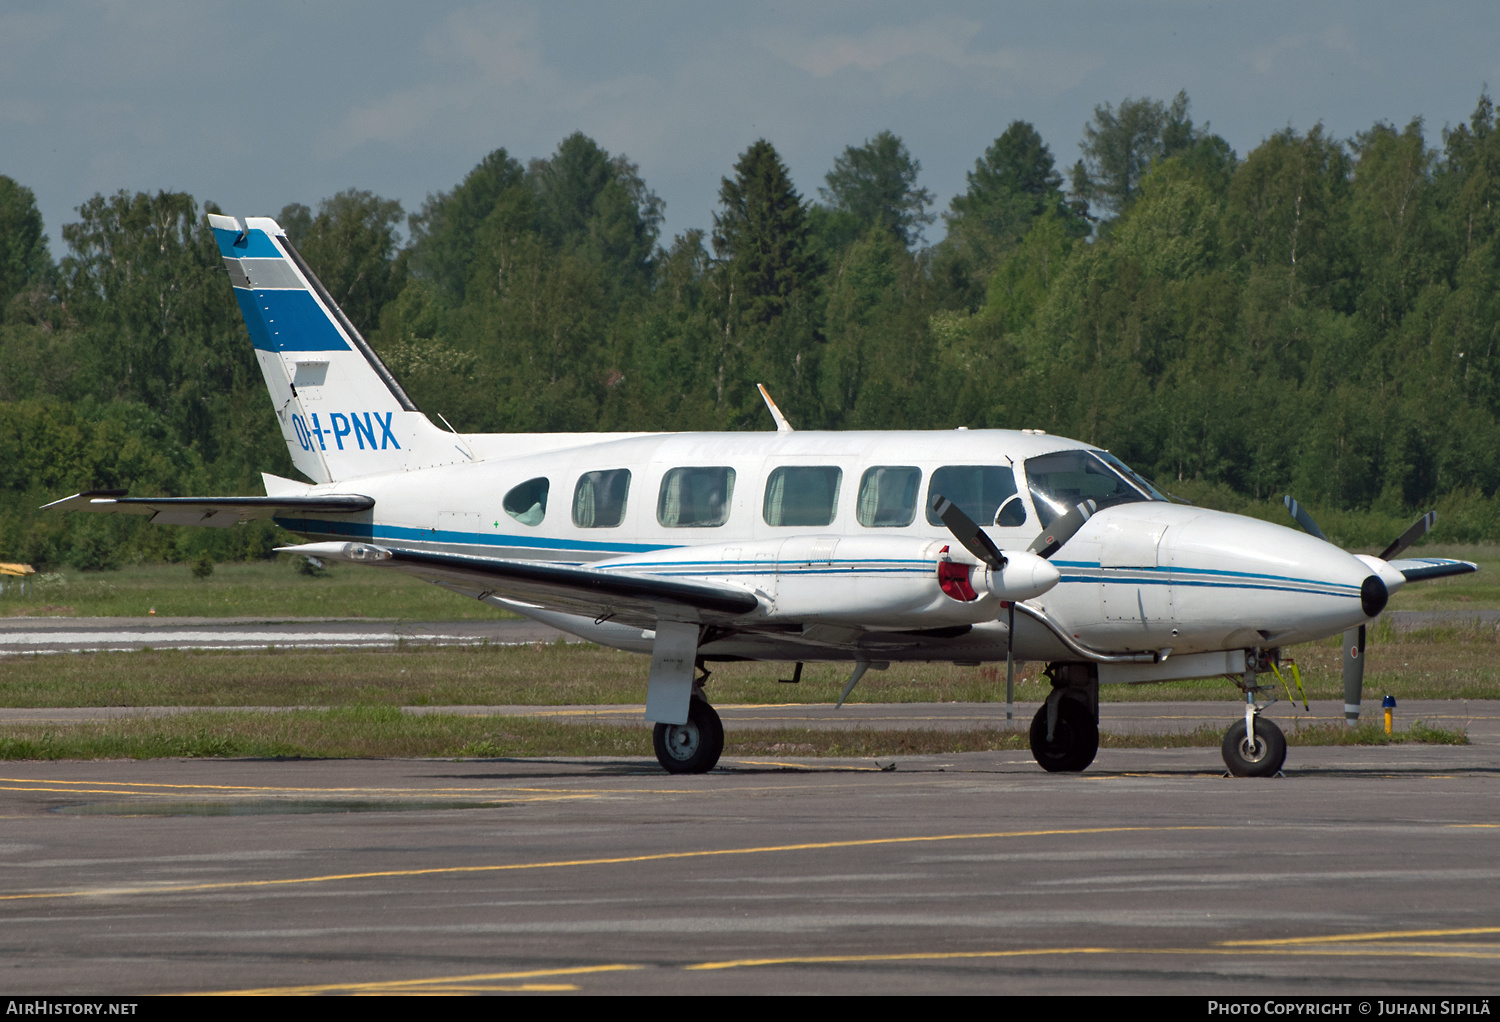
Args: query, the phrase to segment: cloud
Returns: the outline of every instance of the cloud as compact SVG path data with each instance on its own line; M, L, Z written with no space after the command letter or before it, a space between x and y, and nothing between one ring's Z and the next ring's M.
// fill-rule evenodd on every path
M983 72L1030 91L1049 93L1076 86L1090 72L1103 64L1099 56L1049 48L1003 46L992 50L976 49L973 43L983 28L980 22L943 16L915 24L876 26L861 34L830 34L810 37L786 32L761 34L761 44L780 58L815 77L828 77L844 71L883 72L899 91L917 87L909 68L915 63L944 69Z
M503 101L508 90L548 77L537 38L537 17L533 11L521 9L467 8L455 11L422 40L420 50L440 81L419 82L349 111L322 141L320 154L324 159L341 156L369 142L402 145L427 132L435 124L470 117L476 109Z
M1344 56L1357 66L1372 70L1375 64L1363 56L1343 25L1334 24L1317 33L1296 33L1284 35L1270 43L1250 50L1244 57L1256 73L1268 75L1277 70L1278 63L1283 57L1291 55L1302 57L1304 51L1314 48Z

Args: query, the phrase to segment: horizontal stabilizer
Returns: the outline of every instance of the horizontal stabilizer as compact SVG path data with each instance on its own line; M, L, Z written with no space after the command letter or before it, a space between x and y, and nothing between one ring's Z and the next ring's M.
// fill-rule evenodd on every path
M433 552L358 543L322 542L278 548L281 552L390 567L424 579L478 594L494 595L544 609L653 628L658 620L727 621L753 612L761 605L754 594L729 586L592 567Z
M1467 561L1437 558L1412 558L1396 560L1388 562L1392 567L1401 572L1407 581L1422 581L1476 572L1480 569L1477 564Z
M224 527L253 520L270 518L282 511L294 511L304 514L346 514L371 510L376 505L372 497L353 494L305 496L147 497L132 498L125 495L125 491L87 491L44 505L43 510L133 514L150 517L153 523Z

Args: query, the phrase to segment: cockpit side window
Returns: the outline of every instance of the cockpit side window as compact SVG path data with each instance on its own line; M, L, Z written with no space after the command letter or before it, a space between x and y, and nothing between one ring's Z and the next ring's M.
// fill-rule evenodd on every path
M1144 490L1153 501L1170 502L1170 498L1158 490L1144 477L1107 451L1101 450L1096 450L1091 452L1123 475L1138 488Z
M733 495L736 473L732 467L686 467L669 470L662 480L658 505L658 523L667 528L706 527L722 526L727 519Z
M934 507L937 496L942 496L956 505L981 526L996 524L997 515L1003 508L1010 517L1016 512L1007 501L1017 493L1013 470L1007 466L944 466L934 471L930 480L926 513L929 524L943 525ZM1024 507L1020 507L1021 521L1024 521Z
M535 526L540 524L545 516L550 485L549 480L543 476L522 482L507 492L502 502L502 507L509 516L527 526Z
M1099 509L1125 503L1148 501L1152 498L1094 452L1079 450L1068 450L1031 458L1024 463L1031 496L1043 528L1084 500L1092 499Z

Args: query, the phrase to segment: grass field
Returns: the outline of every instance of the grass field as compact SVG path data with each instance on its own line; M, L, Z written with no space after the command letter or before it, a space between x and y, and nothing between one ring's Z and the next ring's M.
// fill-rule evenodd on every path
M72 759L188 757L434 757L479 758L558 756L652 756L651 731L647 726L565 724L531 718L404 714L389 706L310 711L235 713L208 711L165 718L7 727L0 739L0 759ZM1025 731L992 729L941 731L928 729L823 731L789 728L728 732L725 751L728 756L866 757L1030 749ZM1390 737L1373 724L1352 731L1341 726L1309 727L1287 732L1288 745L1360 745L1405 742L1467 744L1464 733L1426 727L1419 721ZM1101 735L1102 748L1218 747L1223 733L1207 727L1174 735Z
M30 655L0 658L0 705L13 707L142 706L404 706L641 703L645 698L648 657L582 644L552 644L512 647L405 647L381 651L153 651L64 655ZM1500 694L1500 644L1495 631L1471 627L1397 634L1382 629L1368 646L1366 693L1372 696L1390 694L1399 698L1493 698ZM886 672L869 672L851 697L852 702L1004 701L1004 666L960 667L949 664L895 664ZM753 703L833 702L847 677L848 666L808 664L799 685L778 684L777 677L789 675L788 664L717 664L707 691L716 702ZM1240 694L1227 680L1210 680L1135 687L1104 686L1100 697L1108 701L1237 700ZM1310 699L1342 698L1341 652L1336 640L1294 648ZM1021 701L1040 701L1049 689L1034 663L1019 672L1016 696Z
M492 619L513 616L394 571L380 571L357 565L329 564L319 576L309 576L296 570L303 558L282 557L270 562L218 564L209 578L194 578L188 565L144 564L107 572L79 572L69 569L39 577L30 583L33 591L23 597L14 591L0 597L0 615L73 616L157 616L387 618L418 621Z
M0 615L97 616L146 616L153 607L158 616L391 618L419 621L485 619L508 616L484 604L466 599L398 573L354 565L329 565L321 576L306 576L295 569L302 559L285 557L269 562L219 564L208 579L194 578L188 565L137 565L116 571L82 573L69 569L33 582L34 591L23 597L13 591L0 597ZM1392 598L1391 610L1500 609L1500 545L1418 547L1412 555L1457 557L1481 564L1480 573L1406 586Z

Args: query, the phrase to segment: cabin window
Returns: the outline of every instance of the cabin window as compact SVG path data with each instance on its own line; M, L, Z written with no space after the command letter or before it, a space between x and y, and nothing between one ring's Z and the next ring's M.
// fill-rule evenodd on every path
M667 528L710 527L722 526L727 519L733 494L736 472L731 467L687 467L669 470L662 481L658 504L658 523Z
M535 526L541 523L545 516L550 483L546 477L538 477L524 482L512 488L503 498L502 507L509 516L527 526Z
M1016 527L1026 524L1027 514L1025 504L1018 493L1005 500L996 514L995 525L1002 527Z
M581 528L611 528L620 526L624 517L631 474L627 469L588 472L581 476L575 489L572 514L573 524Z
M997 515L1017 491L1012 469L1007 466L946 466L933 471L930 482L926 514L929 524L943 525L934 508L937 496L945 497L981 526L997 524ZM1013 517L1014 512L1007 508L1007 513Z
M767 525L778 527L822 527L831 524L835 515L842 474L841 469L835 466L791 466L777 468L771 473L766 486L763 505L763 518Z
M859 524L866 527L908 527L914 520L921 476L921 469L904 466L877 466L866 470L861 478L856 514Z
M1029 487L1041 524L1045 528L1057 517L1066 513L1083 500L1093 499L1099 509L1123 503L1147 501L1149 497L1126 479L1121 473L1092 453L1084 450L1068 450L1031 458L1025 464Z

